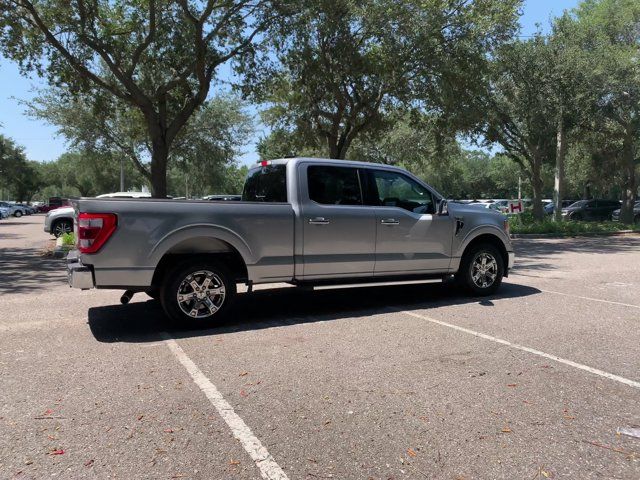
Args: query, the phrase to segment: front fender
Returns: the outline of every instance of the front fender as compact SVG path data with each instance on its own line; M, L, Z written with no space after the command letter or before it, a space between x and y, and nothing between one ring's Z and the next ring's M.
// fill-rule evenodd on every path
M479 225L469 230L459 242L454 241L454 245L450 270L455 273L459 268L460 262L466 248L477 238L482 235L491 235L499 239L503 244L507 252L513 252L513 248L509 237L503 229L496 225L486 224L482 225Z

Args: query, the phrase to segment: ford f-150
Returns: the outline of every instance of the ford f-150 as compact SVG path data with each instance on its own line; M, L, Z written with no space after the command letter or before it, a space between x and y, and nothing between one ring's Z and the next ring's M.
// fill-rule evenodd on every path
M236 293L236 285L282 282L305 285L449 278L453 276L474 295L488 295L496 291L515 262L506 217L495 211L448 202L432 188L407 171L391 166L350 161L295 158L260 162L248 172L241 202L181 201L158 199L73 199L77 249L70 252L67 261L69 282L72 287L84 289L97 288L126 290L123 303L135 292L146 292L160 301L167 315L177 322L201 324L219 319L229 308Z

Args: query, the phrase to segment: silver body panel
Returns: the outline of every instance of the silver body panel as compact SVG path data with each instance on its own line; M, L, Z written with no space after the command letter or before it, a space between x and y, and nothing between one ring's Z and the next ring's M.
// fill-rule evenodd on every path
M196 254L237 251L246 265L249 281L256 283L306 281L360 277L456 273L465 248L477 235L490 234L500 239L509 253L513 251L509 238L504 229L504 217L497 212L450 203L448 215L417 214L397 207L321 205L309 200L306 178L306 165L334 165L402 171L431 190L436 198L441 197L423 182L403 170L388 166L356 162L300 158L275 161L286 165L288 203L184 201L149 199L82 199L73 201L76 218L79 212L98 213L116 213L118 229L96 254L73 254L75 269L90 268L95 286L106 288L150 288L155 269L165 254ZM390 217L398 221L394 225L381 224ZM459 219L465 225L456 232L456 223ZM84 274L77 284L86 285L87 278ZM513 264L509 254L509 268Z

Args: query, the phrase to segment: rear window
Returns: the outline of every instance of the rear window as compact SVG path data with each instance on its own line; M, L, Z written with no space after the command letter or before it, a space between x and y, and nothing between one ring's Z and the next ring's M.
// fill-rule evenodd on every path
M257 202L270 202L287 203L286 178L286 165L282 164L280 165L269 165L263 166L250 170L246 179L242 196L242 201Z

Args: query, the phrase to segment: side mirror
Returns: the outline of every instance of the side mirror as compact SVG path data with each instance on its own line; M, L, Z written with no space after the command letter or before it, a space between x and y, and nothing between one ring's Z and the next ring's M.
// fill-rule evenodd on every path
M438 202L437 214L443 216L449 215L448 214L448 203L446 199L441 199L439 203Z

